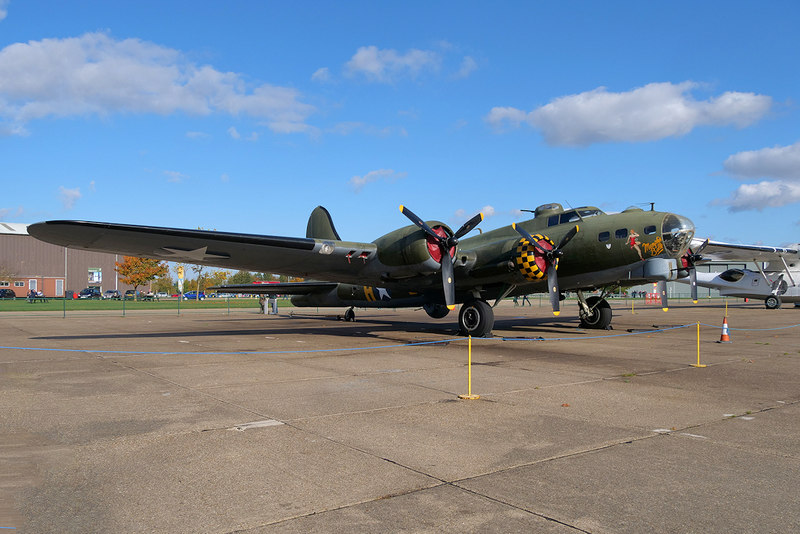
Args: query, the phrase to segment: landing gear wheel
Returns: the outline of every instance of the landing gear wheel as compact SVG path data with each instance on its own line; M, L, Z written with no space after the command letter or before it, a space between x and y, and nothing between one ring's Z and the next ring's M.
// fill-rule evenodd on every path
M445 305L429 303L423 304L423 308L430 317L435 319L439 319L443 318L448 315L450 311Z
M586 303L591 310L588 314L583 310L583 307L579 307L579 311L580 323L583 328L594 329L607 329L611 323L612 317L612 311L607 301L597 296L593 296L586 299Z
M474 300L466 302L462 306L459 315L459 324L461 334L466 336L483 337L491 333L494 323L494 316L492 307L485 300Z
M765 307L768 309L779 309L782 303L780 297L772 295L765 299Z
M344 320L350 322L354 322L355 320L355 313L353 308L350 308L345 311L344 316Z

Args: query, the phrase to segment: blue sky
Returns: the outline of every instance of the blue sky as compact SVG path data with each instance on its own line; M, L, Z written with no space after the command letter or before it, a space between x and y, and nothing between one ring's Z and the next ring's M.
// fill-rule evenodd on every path
M680 213L694 220L698 235L726 241L783 245L800 241L800 78L796 71L800 6L797 2L383 2L142 2L0 0L0 150L2 185L0 220L27 223L50 219L75 219L303 236L308 215L317 204L327 206L343 239L367 242L408 222L397 209L403 203L426 219L439 219L456 226L481 209L488 216L481 226L487 230L523 219L520 210L551 202L597 206L609 212L655 201L657 209Z

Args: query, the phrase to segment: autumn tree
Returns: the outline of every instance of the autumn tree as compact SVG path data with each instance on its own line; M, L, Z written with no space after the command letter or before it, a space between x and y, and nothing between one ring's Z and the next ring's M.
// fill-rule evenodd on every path
M15 273L4 265L0 264L0 281L6 282L10 283L16 277L16 273Z
M216 270L209 273L206 277L207 287L210 287L224 285L227 281L231 273L225 270Z
M158 260L127 256L123 256L123 261L114 263L116 266L115 271L120 274L120 279L123 283L134 286L134 292L139 287L156 278L168 274L168 268L166 263Z
M171 275L167 271L167 273L161 276L157 277L154 281L152 285L154 291L159 292L164 292L170 294L174 293L176 290L176 286L174 281Z
M248 284L252 283L255 279L253 275L250 271L240 270L235 273L229 277L228 282L230 284Z

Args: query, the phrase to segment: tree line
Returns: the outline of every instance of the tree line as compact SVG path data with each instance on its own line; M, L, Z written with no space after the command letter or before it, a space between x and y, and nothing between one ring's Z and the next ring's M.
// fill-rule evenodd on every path
M173 277L167 262L160 260L123 256L123 261L115 263L115 269L123 283L133 286L134 290L146 286L154 292L165 292L169 294L174 294L178 292L178 279ZM184 273L193 272L196 277L183 279L183 292L194 291L203 291L209 287L223 285L246 284L262 281L275 281L286 282L299 280L282 275L278 276L270 273L261 272L257 273L241 270L234 272L222 269L210 270L205 266L197 265L177 264L184 267Z

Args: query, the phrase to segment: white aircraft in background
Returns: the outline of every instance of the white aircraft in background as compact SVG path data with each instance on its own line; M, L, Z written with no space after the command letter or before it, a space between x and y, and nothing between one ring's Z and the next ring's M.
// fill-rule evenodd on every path
M729 296L759 299L763 299L767 309L777 309L784 302L800 303L800 243L791 245L787 248L766 246L733 244L693 238L689 251L683 258L684 268L689 271L690 276L676 281L692 285L692 296L696 302L696 286L704 287L718 290L721 296ZM695 265L705 263L710 261L739 262L754 262L758 270L734 268L721 272L702 273L696 272Z

